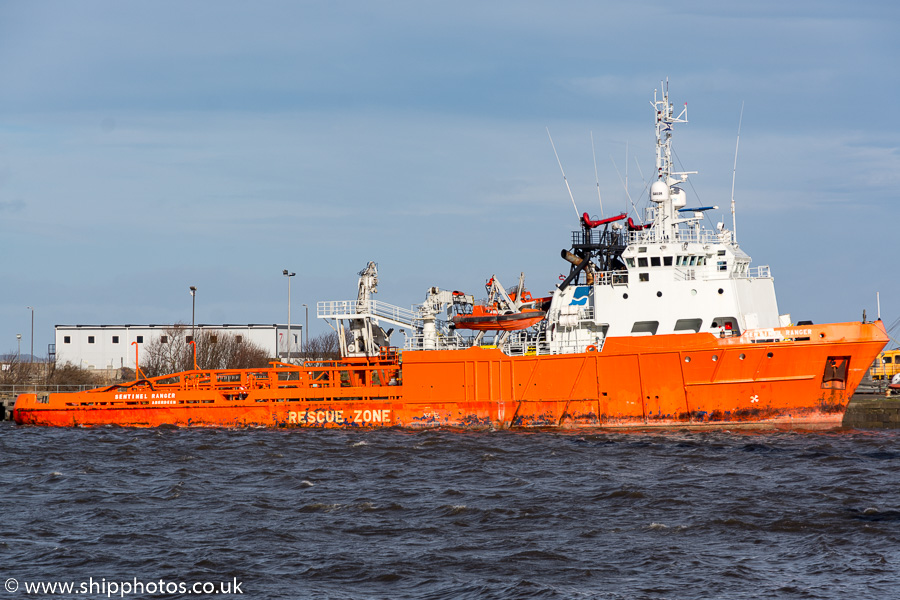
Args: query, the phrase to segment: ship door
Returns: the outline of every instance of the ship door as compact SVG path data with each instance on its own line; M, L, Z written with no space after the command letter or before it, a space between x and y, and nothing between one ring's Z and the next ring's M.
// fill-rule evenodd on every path
M829 356L826 361L821 386L824 389L837 389L841 390L846 389L846 383L850 357L848 356Z

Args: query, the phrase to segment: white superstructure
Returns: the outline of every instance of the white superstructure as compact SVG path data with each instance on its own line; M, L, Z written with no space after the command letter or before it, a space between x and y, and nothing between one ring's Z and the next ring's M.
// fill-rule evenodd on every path
M485 340L484 331L466 337L453 329L451 321L460 309L475 302L461 293L430 288L425 304L403 309L374 301L376 273L373 262L361 273L358 302L319 302L318 317L348 323L349 340L341 344L346 356L374 355L391 335L378 326L383 321L411 329L404 348L414 350L440 350L492 343L508 354L560 354L602 350L607 338L672 334L709 333L719 336L738 336L749 330L764 330L791 324L789 315L779 316L773 280L768 266L751 267L751 259L736 243L733 233L720 222L713 230L704 226L705 212L717 206L690 207L683 186L692 172L675 171L672 160L672 134L675 123L686 123L687 107L676 117L666 87L660 100L655 92L652 104L656 122L656 179L650 187L649 207L645 209L645 223L635 223L626 213L594 222L586 212L580 219L581 229L573 232L571 248L560 253L572 267L549 298L533 304L547 316L529 330L495 331L492 339ZM493 300L496 311L515 312L520 305ZM436 318L445 309L446 321Z
M784 324L779 316L772 278L768 266L752 268L750 258L734 241L733 234L720 222L714 231L703 226L704 212L718 207L689 208L682 186L692 172L678 172L673 169L671 141L674 124L686 122L687 107L676 117L666 89L660 101L654 93L657 180L650 187L651 206L646 209L647 225L638 225L624 215L598 222L591 221L586 214L582 219L582 231L574 231L570 274L554 293L547 321L546 339L551 353L578 352L590 344L601 348L606 337L708 332L718 335L738 335L748 329L777 327Z

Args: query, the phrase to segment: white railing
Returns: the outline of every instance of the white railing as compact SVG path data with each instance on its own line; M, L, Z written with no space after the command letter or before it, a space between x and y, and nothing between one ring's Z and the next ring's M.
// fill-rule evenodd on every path
M761 265L759 266L750 268L747 273L747 277L752 278L770 278L771 276L770 269L769 265Z
M726 234L720 234L715 231L707 229L700 229L682 228L677 231L675 239L661 238L658 239L655 232L651 229L628 232L628 244L655 243L691 243L714 244L723 243L730 240L730 231Z
M330 318L339 319L358 318L361 314L381 318L412 327L422 320L418 311L404 308L375 300L368 300L363 307L359 307L357 301L318 301L317 306L317 317L322 318Z
M471 341L456 334L449 335L438 335L434 343L434 347L429 349L439 350L462 349L467 348L471 346ZM404 344L404 350L425 350L426 346L425 337L420 334L407 337Z
M605 337L595 344L586 344L583 340L579 341L562 341L556 344L554 349L556 354L568 354L585 352L588 346L592 345L596 347L597 352L602 351L605 341Z
M696 269L684 269L676 268L674 271L674 277L676 281L692 281L697 279Z

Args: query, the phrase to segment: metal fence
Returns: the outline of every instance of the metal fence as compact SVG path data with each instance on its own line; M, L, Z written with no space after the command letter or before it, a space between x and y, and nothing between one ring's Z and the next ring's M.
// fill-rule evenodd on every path
M17 395L23 393L45 393L76 392L100 387L99 384L77 385L55 385L33 384L0 384L0 395Z

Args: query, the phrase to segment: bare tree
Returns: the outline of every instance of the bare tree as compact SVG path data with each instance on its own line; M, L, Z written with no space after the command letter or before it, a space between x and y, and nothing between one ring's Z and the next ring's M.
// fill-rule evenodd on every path
M25 383L29 376L29 364L21 361L18 356L14 355L0 366L0 384L13 384L17 385Z
M303 360L332 360L340 358L340 349L338 335L336 332L329 332L315 337L307 341L306 348L302 354Z
M47 367L45 382L48 385L79 385L83 386L100 384L100 379L97 374L73 364L68 361L62 364L55 362L49 363Z
M265 349L232 333L203 330L196 334L196 361L198 369L226 369L257 368L267 366L270 359ZM167 328L164 334L143 347L144 358L141 362L141 370L146 377L153 377L194 369L194 349L188 341L190 334L190 327L180 323Z

